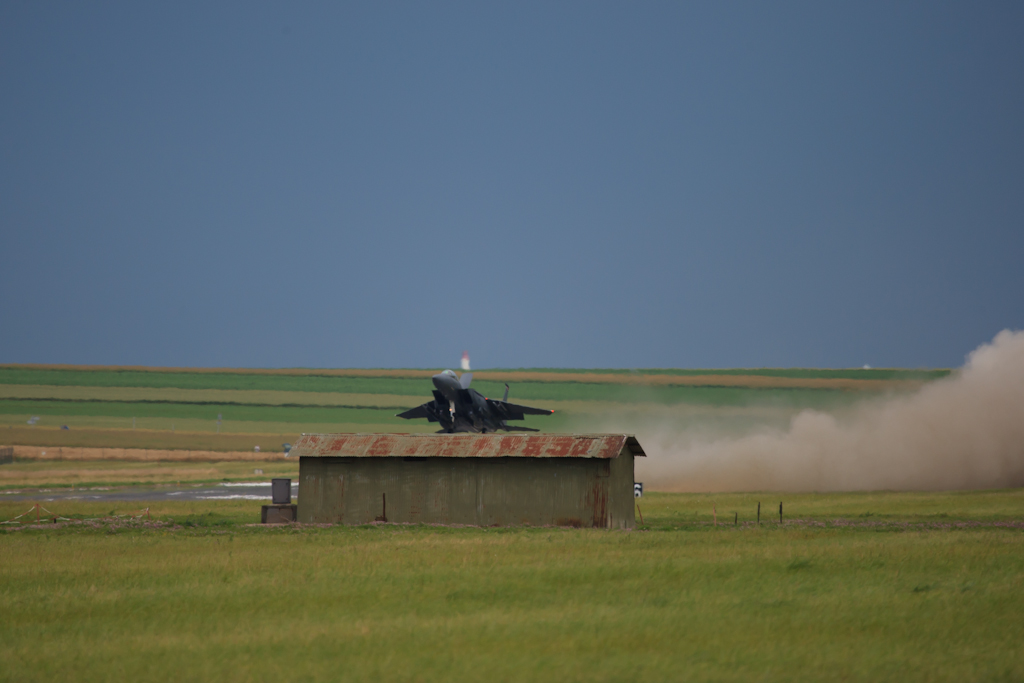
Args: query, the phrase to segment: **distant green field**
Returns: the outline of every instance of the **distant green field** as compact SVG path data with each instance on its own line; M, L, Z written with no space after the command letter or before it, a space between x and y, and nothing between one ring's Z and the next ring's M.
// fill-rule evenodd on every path
M745 405L763 401L772 401L800 407L847 404L858 397L858 393L831 389L771 388L666 386L632 386L576 383L540 383L524 382L511 385L510 401L586 401L651 402L669 405L680 403L727 406ZM372 380L368 379L364 382L380 382L382 386L376 387L376 391L365 391L374 387L359 387L361 393L423 397L423 401L432 400L430 382L421 380L401 380L417 383L418 391L403 394L395 392L398 387L390 386L395 380ZM473 382L473 388L490 398L502 398L505 384L482 381ZM385 406L389 408L401 408L401 406Z
M404 395L420 395L431 386L427 378L343 377L316 375L291 375L261 374L82 370L47 370L30 368L0 367L0 384L42 384L76 386L168 387L188 389L234 389L360 393L378 393ZM775 377L837 379L908 380L928 381L947 375L949 370L825 370L803 369L777 370L648 370L635 372L641 375L673 375L688 376L711 375L745 375ZM537 370L516 370L527 372L552 372L565 375L565 384L573 385L572 374L584 373L631 374L629 370L592 370L541 369ZM562 384L558 382L532 382L528 384ZM496 389L503 389L503 383L492 383Z
M721 406L739 406L762 402L774 402L796 407L828 407L846 405L858 399L858 393L833 389L770 388L679 386L639 386L567 382L563 383L543 382L521 382L510 385L510 401L576 400L583 401L648 402L667 405L680 404L691 404ZM504 391L504 383L481 381L473 381L473 388L487 396L500 398Z
M183 502L150 506L157 525L120 520L20 529L0 525L0 679L15 681L167 680L530 681L1014 681L1023 679L1024 541L1020 491L945 494L850 494L786 497L792 521L713 525L707 496L667 494L641 498L650 530L629 532L540 528L485 529L410 526L282 528L248 526L258 515L258 501ZM140 504L76 503L53 512L84 518L114 514L140 515ZM724 508L749 509L754 496L716 498L721 523ZM0 500L0 518L8 519L30 505Z
M16 415L33 414L37 415L86 416L104 416L121 418L146 417L205 420L215 422L219 413L227 421L315 423L378 423L394 416L396 408L365 407L361 408L314 406L210 405L179 403L95 401L0 400L0 414Z
M324 392L421 396L428 401L433 386L429 379L302 376L239 374L23 370L0 368L0 384L121 387ZM708 387L642 387L571 382L571 374L567 373L567 381L563 383L545 382L523 382L513 384L512 397L519 400L653 400L661 402L695 401L734 404L755 398L770 390ZM474 388L490 397L502 397L505 383L479 381L474 382ZM820 390L777 390L785 397L790 391L810 397L820 394Z
M142 387L196 389L215 389L371 393L406 395L422 395L425 387L429 396L430 380L419 379L270 375L253 374L168 372L43 370L18 368L0 368L0 384L33 384L69 386Z
M158 448L204 448L218 441L199 436L187 440L176 432L291 435L317 431L423 431L437 428L423 421L407 421L394 417L397 412L431 398L430 378L362 377L221 372L67 369L50 369L8 366L0 368L0 444L42 445L43 433L24 429L31 416L39 417L38 425L48 427L70 426L71 433L61 433L53 445ZM556 409L554 416L528 418L521 425L548 431L594 431L613 423L615 428L635 431L652 418L677 426L702 425L725 431L745 430L760 425L783 426L793 414L804 409L841 410L869 396L881 395L897 385L877 384L865 389L733 386L693 386L655 383L658 375L691 375L750 376L848 380L922 380L942 377L947 370L757 370L557 371L558 382L549 378L511 383L510 401ZM594 374L638 374L652 379L650 385L594 382ZM472 387L493 399L504 395L504 382L477 380ZM95 430L109 430L109 438L103 439ZM131 431L134 427L149 430L145 435ZM574 374L588 381L574 381Z
M495 368L494 371L513 372L536 372L574 374L583 372L609 374L670 375L690 376L711 375L730 375L735 376L746 375L772 377L840 379L905 380L913 380L928 381L946 376L950 373L949 369L858 368L842 369L790 368L752 368L706 369L647 368L637 369L575 369L553 368Z

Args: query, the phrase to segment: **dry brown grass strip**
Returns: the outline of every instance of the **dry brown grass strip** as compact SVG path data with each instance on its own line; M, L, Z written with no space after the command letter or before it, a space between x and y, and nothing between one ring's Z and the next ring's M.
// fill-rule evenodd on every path
M118 461L151 462L160 461L183 462L250 461L262 462L286 460L282 453L263 453L251 451L172 450L123 448L52 447L46 446L14 446L14 457L19 460L56 461Z
M439 370L397 369L315 369L293 368L266 369L250 368L211 368L111 365L30 364L0 364L0 368L11 369L53 370L68 371L95 371L122 372L127 371L165 373L226 374L259 375L364 377L411 378L429 378Z
M70 484L99 481L114 482L124 481L153 483L217 479L220 473L217 468L204 463L196 466L158 467L125 467L96 469L84 467L80 468L49 469L44 471L6 470L0 468L0 485L12 486Z

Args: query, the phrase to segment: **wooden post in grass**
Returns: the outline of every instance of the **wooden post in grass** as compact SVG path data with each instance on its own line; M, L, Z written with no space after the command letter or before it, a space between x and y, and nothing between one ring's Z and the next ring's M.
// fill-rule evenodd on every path
M35 504L36 511L37 523L39 523L40 519L40 507L39 502Z
M780 520L780 524L782 524L783 518L783 506L782 502L780 502L779 509Z
M713 512L714 526L718 527L717 526L717 514L716 507L713 503Z
M640 517L641 525L644 525L644 521L642 516L642 512L640 509L638 504L636 504L636 507Z
M735 516L734 521L734 526L737 526L738 524L738 512L734 513Z
M760 502L758 502L757 511L757 522L758 526L760 522L760 512L761 506Z

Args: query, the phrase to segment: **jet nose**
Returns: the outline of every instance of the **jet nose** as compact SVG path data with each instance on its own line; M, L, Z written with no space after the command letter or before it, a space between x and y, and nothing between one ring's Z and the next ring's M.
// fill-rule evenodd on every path
M438 390L442 389L444 375L440 373L432 376L432 381L434 385Z

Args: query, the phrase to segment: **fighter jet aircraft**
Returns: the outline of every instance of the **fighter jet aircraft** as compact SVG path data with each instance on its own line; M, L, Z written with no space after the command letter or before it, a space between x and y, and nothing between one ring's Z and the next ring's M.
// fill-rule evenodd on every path
M439 422L442 428L438 433L470 432L479 433L495 432L499 430L514 431L540 431L532 428L511 426L506 425L506 420L523 420L525 415L550 415L555 411L512 404L507 402L509 389L506 383L504 397L501 401L489 399L470 387L472 373L466 372L459 376L450 369L432 376L434 400L396 415L404 419L426 418L431 422Z

